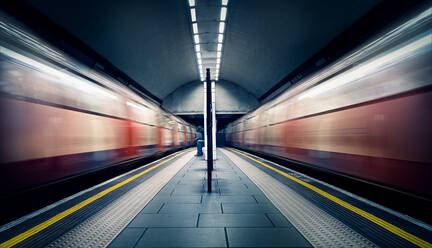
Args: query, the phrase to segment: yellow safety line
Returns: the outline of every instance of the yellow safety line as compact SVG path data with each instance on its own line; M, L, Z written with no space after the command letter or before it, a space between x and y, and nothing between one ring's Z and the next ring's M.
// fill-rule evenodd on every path
M6 241L0 245L1 248L8 248L13 246L34 235L43 230L62 219L71 214L102 197L120 187L134 180L152 170L181 155L191 150L189 149L185 151L175 155L170 158L163 161L154 166L143 171L107 189L106 189L95 195L66 210L45 221L30 229L25 232L18 235Z
M369 220L402 238L407 240L412 243L420 247L428 248L432 248L432 244L413 235L385 221L340 199L312 185L307 183L284 172L266 164L251 157L235 150L228 148L230 150L254 161L280 174L302 185L323 196L330 200L363 217Z

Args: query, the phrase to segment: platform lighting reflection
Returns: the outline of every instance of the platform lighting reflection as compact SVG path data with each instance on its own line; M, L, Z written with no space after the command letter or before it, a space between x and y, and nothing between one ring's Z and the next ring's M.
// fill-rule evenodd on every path
M189 6L192 7L196 6L195 5L195 0L189 0L188 3L189 1Z
M219 50L217 53L217 58L221 58L221 52Z
M216 63L219 64L220 64L221 61L220 58L217 58Z
M194 35L194 40L195 44L196 44L200 43L199 36L200 35Z
M200 45L198 44L195 45L195 50L196 52L200 52Z
M198 59L198 64L201 65L202 64L202 60L200 59Z
M218 34L218 42L221 43L222 43L223 39L223 34Z
M201 53L197 52L199 53L196 53L198 59L201 59Z
M225 6L228 4L228 0L222 0L222 5Z

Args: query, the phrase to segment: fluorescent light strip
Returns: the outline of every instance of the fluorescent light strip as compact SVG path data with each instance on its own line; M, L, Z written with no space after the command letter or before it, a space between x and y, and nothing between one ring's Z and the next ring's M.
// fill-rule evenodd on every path
M196 23L194 23L192 24L193 28L193 33L196 34L198 33L198 24Z
M224 33L225 27L225 23L224 22L220 22L219 25L219 33Z
M199 33L197 20L196 9L196 0L188 0L190 8L191 20L192 22L193 38L195 46L195 50L197 59L198 68L200 76L201 81L205 81L205 77L203 69L203 63L201 55L200 39L198 33ZM216 81L219 79L220 67L222 53L224 36L225 28L225 22L227 18L227 11L228 0L221 0L222 6L220 12L220 20L218 30L218 35L217 39L218 41L217 48L217 52L216 65L213 75Z
M227 9L226 7L222 7L221 10L220 15L220 19L221 21L225 21L226 19Z
M195 8L191 8L190 10L191 14L191 18L192 22L196 22L196 12Z
M220 51L218 52L222 51L222 43L218 43L220 44L217 44L217 51Z

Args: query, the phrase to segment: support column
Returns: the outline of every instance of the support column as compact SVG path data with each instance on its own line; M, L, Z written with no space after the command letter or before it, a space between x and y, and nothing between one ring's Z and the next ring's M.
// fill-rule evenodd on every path
M211 114L212 108L212 96L210 76L210 69L206 68L206 101L206 112L207 120L206 118L207 128L206 133L207 139L207 143L206 147L207 151L207 184L208 192L212 192L212 181L213 159L213 152L212 131L212 112Z
M213 160L215 160L217 159L216 146L216 113L215 115L216 110L215 95L215 81L212 81L211 85L212 93L212 132L212 139L213 143L212 147L213 155Z

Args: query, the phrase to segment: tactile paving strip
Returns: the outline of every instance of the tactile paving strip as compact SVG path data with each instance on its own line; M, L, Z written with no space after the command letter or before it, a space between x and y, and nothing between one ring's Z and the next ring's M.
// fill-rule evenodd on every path
M56 247L106 247L147 204L173 176L190 161L193 156L194 152L188 152L169 166L165 168L124 195L99 212L75 227L71 230L60 237L47 246L51 248Z
M303 235L314 247L377 247L376 245L335 218L317 207L297 193L288 187L267 174L236 155L226 150L222 150L224 154L230 158L232 162L240 168L264 193L267 197L281 212Z

